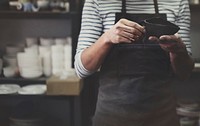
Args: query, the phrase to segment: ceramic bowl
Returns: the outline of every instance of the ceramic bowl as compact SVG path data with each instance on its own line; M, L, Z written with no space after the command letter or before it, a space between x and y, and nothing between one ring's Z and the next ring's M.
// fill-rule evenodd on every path
M154 18L144 20L144 22L142 23L145 27L147 35L150 36L154 36L159 37L163 35L172 35L176 33L180 28L176 25L168 21L158 17L154 17Z

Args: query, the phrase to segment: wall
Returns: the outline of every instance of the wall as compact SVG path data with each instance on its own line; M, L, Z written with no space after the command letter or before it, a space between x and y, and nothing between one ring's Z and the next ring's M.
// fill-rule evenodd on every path
M58 20L60 19L55 20L57 19L0 19L0 50L3 51L4 51L5 47L6 44L25 43L25 38L28 37L63 37L70 36L71 34L71 29L70 20L64 19Z

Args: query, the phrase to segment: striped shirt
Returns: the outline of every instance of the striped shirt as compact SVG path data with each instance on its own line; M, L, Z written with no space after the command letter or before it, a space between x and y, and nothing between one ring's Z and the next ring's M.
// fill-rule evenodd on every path
M87 48L97 41L100 36L107 30L111 28L114 25L115 21L115 13L120 12L121 12L122 6L122 0L85 0L85 3L83 8L82 17L81 31L80 32L78 41L74 64L77 75L82 78L82 77L86 77L92 74L95 71L90 71L84 68L84 67L81 61L81 54L85 48ZM174 23L180 27L179 34L181 38L186 45L187 50L191 54L190 31L190 12L188 0L158 0L158 4L159 12L162 13L166 13L167 15L167 20L173 23ZM126 0L126 7L127 13L145 13L150 14L155 13L154 4L153 0Z

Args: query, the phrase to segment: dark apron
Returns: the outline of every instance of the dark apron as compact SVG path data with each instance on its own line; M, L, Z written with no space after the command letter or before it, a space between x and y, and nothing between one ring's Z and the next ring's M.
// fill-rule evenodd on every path
M137 43L131 44L118 44L114 45L110 52L107 56L101 68L100 73L100 84L96 110L93 120L93 126L179 126L178 118L176 114L174 96L170 90L171 70L170 63L169 54L162 50L159 45L149 41L145 38ZM125 5L126 7L125 0L123 0L122 9L122 13L116 13L116 22L123 17L124 18L140 23L143 20L155 16L155 14L128 14L127 15ZM158 14L159 17L166 18L166 14Z

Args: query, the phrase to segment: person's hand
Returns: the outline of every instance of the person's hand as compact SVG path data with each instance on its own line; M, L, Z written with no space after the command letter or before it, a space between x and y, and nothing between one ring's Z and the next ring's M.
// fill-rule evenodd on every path
M105 33L105 37L106 35L107 42L115 44L120 43L131 43L137 41L145 32L145 31L144 27L143 27L137 23L135 22L130 21L126 19L120 19L116 24L107 31Z
M184 43L183 43L181 39L178 35L179 34L174 34L176 35L164 35L159 38L155 37L156 36L151 36L150 35L149 40L152 41L159 43L159 44L163 50L167 51L165 52L175 53L184 52L186 51L186 47Z

